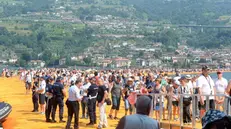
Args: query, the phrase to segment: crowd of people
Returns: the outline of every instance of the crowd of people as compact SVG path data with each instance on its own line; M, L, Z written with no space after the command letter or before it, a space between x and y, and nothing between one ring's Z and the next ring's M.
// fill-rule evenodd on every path
M89 119L89 123L85 126L95 125L97 123L96 112L96 107L99 107L99 118L98 127L99 129L108 127L107 118L111 119L120 120L117 128L121 129L126 127L130 127L134 129L137 127L144 127L141 129L159 128L157 121L149 119L143 116L148 116L152 117L157 120L172 120L179 121L180 111L180 100L183 99L183 120L184 124L191 124L192 120L192 109L196 108L196 118L199 122L204 115L206 110L206 102L209 102L209 109L215 109L224 110L222 105L226 102L224 95L230 96L231 90L231 85L222 75L222 70L217 70L217 79L213 80L209 75L210 70L208 66L202 66L202 73L198 75L181 75L177 70L175 75L170 75L166 72L161 70L139 69L111 70L97 70L99 71L57 69L51 68L52 69L28 70L20 70L20 79L25 81L26 93L27 95L32 89L33 112L41 112L41 114L45 114L46 122L56 123L56 110L59 105L59 122L64 123L66 122L66 129L70 128L72 119L74 114L74 129L79 129L79 110L82 110L81 119ZM118 115L122 102L124 102L125 112L125 117L120 119ZM68 118L65 122L63 118L64 107L65 103L68 109ZM195 98L197 104L192 106L192 94L199 94ZM106 106L111 104L111 111L106 115ZM136 124L129 124L129 121L137 121ZM150 115L153 110L155 113L154 117ZM206 96L209 96L209 101L206 101ZM143 95L143 97L137 97L137 95ZM161 111L163 116L160 116ZM140 119L143 122L138 122ZM63 99L67 97L66 101Z

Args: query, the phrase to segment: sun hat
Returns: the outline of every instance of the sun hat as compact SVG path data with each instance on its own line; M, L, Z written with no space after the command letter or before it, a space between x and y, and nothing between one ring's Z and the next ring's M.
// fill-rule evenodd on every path
M209 110L209 112L208 110L202 119L201 123L202 121L202 129L206 129L208 126L209 125L214 122L222 119L226 117L230 119L231 117L231 116L226 115L224 112L217 110Z

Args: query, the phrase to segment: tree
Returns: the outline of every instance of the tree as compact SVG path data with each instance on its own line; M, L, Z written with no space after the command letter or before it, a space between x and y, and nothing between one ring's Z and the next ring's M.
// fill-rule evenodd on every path
M22 59L20 59L18 63L20 65L18 66L25 67L26 65L26 61Z
M92 57L85 57L87 58L83 58L84 63L88 65L90 65L92 61L91 58Z
M22 53L21 58L21 60L23 60L27 62L31 60L31 54L27 52L23 52L25 53Z

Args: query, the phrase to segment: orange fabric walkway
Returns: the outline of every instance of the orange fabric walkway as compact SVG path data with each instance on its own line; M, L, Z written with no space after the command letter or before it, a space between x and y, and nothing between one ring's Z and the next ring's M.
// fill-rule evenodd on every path
M46 123L45 120L45 115L42 115L38 113L32 113L32 103L31 94L27 95L25 95L25 89L24 82L20 81L18 77L15 77L11 78L0 78L0 87L1 85L0 92L0 101L4 101L11 104L13 108L12 112L8 118L3 124L4 129L64 129L65 125L65 123ZM86 128L86 124L90 122L89 121L88 119L79 119L80 129L94 129L98 126L97 125L93 126L87 126ZM115 129L116 125L118 124L118 120L112 120L108 119L109 124L107 129ZM121 109L118 115L120 119L124 114L124 105L122 101L121 104ZM64 115L64 120L67 120L67 109L65 104ZM107 108L107 114L110 110L110 106L109 105ZM56 114L56 120L58 120L58 111ZM99 118L97 115L97 122ZM80 117L81 115L81 109L80 111ZM97 110L98 112L98 107Z

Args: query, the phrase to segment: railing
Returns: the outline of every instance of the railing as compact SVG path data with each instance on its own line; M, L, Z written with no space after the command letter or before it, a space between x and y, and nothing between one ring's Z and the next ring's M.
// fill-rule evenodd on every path
M173 110L173 106L172 101L173 99L172 94L150 94L148 95L152 96L153 102L152 100L153 104L152 104L155 108L157 105L157 99L159 99L159 101L163 101L164 102L159 102L159 107L163 107L163 105L164 103L166 107L162 108L159 108L159 114L157 117L159 118L156 118L154 112L157 112L152 110L151 111L150 116L153 117L159 121L160 123L161 128L168 129L181 128L194 129L198 129L202 127L201 125L201 121L199 119L197 122L196 118L201 118L199 109L198 104L200 97L200 95L198 94L178 94L179 98L178 105L179 113L178 118L181 118L177 121L172 122ZM231 115L230 108L230 103L231 97L226 95L201 95L205 97L206 104L205 105L205 112L209 110L209 97L214 97L215 109L218 107L222 107L222 111L226 114L229 115ZM192 98L190 107L191 111L191 117L192 123L188 124L184 124L183 119L183 97L186 97L184 96L189 96ZM215 102L215 98L218 97L224 97L224 100L222 104L218 104ZM167 120L163 120L163 114L164 112L167 117ZM137 96L142 95L144 94L137 94ZM168 104L165 103L169 102L168 103Z

